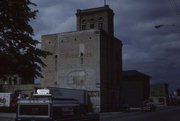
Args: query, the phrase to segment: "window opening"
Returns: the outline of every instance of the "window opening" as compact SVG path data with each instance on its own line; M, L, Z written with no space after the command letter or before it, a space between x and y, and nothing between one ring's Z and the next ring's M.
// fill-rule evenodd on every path
M94 24L90 24L90 29L94 29Z
M81 64L83 64L83 61L85 50L84 44L80 44L79 47L79 55L81 60Z
M10 76L9 81L10 86L11 85L12 79Z
M87 21L84 19L81 21L84 23Z
M18 84L17 83L17 77L16 77L12 80L14 81L14 85Z
M103 18L101 17L99 17L99 20L103 20Z
M86 29L86 25L82 25L82 30L85 30Z
M98 26L99 29L103 29L103 23L99 23Z
M90 21L94 21L93 17L92 19L91 17Z

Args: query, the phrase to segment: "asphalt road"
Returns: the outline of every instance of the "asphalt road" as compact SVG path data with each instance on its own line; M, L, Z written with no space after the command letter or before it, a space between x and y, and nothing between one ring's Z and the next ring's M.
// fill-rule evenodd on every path
M161 110L160 110L153 112L129 112L123 113L125 112L121 113L122 112L114 113L110 114L112 113L110 113L100 118L100 121L180 121L180 107L170 107L172 108L168 108ZM12 114L8 114L9 118L8 119L2 118L4 119L0 118L0 121L14 121L13 119L9 119L13 116ZM89 120L82 120L85 121L89 121ZM90 119L92 118L88 118ZM93 120L90 120L91 121Z
M114 115L110 116L110 115L103 119L100 120L103 121L180 121L180 107L173 107L173 108L162 110L157 111L153 112L137 112L127 113Z
M82 118L74 118L70 117L65 119L60 119L63 121L78 121L76 120L81 121L99 121L99 115L95 113L90 113L85 116L80 117ZM15 121L15 113L0 113L0 121Z

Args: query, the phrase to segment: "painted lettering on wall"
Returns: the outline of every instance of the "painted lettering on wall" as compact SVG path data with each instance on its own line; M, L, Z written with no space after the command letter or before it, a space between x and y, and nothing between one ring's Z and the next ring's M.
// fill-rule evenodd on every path
M85 71L83 70L75 70L77 71L73 71L69 73L68 73L67 77L67 81L66 79L65 82L68 86L69 87L79 89L83 89L85 84L84 84L86 80L86 75L87 75Z
M91 97L100 97L100 92L98 91L88 91L88 95Z

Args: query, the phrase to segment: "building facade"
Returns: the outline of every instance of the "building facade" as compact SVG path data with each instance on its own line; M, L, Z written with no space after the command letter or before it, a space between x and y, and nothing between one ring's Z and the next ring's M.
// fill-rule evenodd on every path
M150 94L151 100L155 103L162 105L167 105L169 95L168 92L168 84L164 83L160 83L156 84L152 84L150 87Z
M122 76L123 74L122 81L122 94L121 92L122 96L121 95L122 99L122 104L127 104L131 106L137 107L142 106L143 102L147 100L148 100L150 92L150 76L147 75L142 73L135 70L129 70L127 71L123 71Z
M91 102L92 102L94 111L100 112L113 111L117 111L119 107L120 97L120 88L122 65L122 46L121 41L113 36L113 18L114 14L112 10L107 5L103 7L83 10L77 10L76 17L77 15L77 31L54 34L44 35L42 37L42 49L49 51L53 54L49 56L43 61L48 65L43 70L44 77L42 80L42 87L55 87L75 89L79 89L88 90Z
M108 5L106 5L103 7L96 8L83 10L78 9L76 14L77 18L77 31L85 30L90 29L94 29L94 28L98 29L102 29L108 33L109 35L113 36L114 34L114 13L112 9L110 9Z

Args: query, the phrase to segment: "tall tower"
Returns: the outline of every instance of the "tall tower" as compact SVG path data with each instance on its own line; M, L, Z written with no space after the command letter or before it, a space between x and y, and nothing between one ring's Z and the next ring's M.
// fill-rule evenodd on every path
M105 6L97 8L88 9L82 10L78 9L76 14L77 18L77 31L85 30L90 29L102 29L108 33L108 34L113 36L114 34L114 13L112 9L107 5L105 5Z
M42 82L43 87L49 87L47 86L55 87L75 89L80 89L87 90L92 104L92 109L98 112L117 111L119 110L120 94L120 86L122 66L122 45L121 41L114 36L114 13L112 9L107 5L96 8L81 10L77 10L76 17L77 15L77 31L45 35L42 36L42 44L43 50L49 51L54 54L47 57L43 62L48 66L43 69L43 78Z

